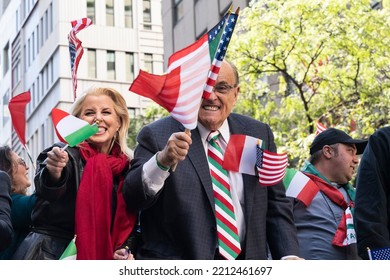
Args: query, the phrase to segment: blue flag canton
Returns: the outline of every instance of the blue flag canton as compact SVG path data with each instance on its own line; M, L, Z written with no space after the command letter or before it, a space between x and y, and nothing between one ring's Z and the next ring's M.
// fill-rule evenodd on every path
M226 19L228 15L227 13L218 24L211 29L208 33L208 41L210 42L216 39L216 38L223 28L225 24Z
M69 41L69 46L70 58L71 70L75 69L74 68L74 64L76 55L76 48L75 44L74 44L70 42Z
M373 260L390 260L390 247L385 247L387 248L383 248L372 250L370 250L371 258Z
M230 14L223 33L222 36L217 52L216 57L217 60L221 61L223 60L225 55L231 38L233 34L234 28L237 20L238 14Z
M263 149L258 145L257 144L256 155L256 165L258 168L262 168L264 155L264 149Z

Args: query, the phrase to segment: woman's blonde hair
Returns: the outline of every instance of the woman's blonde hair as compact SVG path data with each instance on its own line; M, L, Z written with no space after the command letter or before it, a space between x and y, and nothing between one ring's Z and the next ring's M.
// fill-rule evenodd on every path
M125 153L131 160L133 157L133 151L127 146L127 142L128 132L130 121L127 105L125 100L119 92L112 88L107 88L91 87L81 96L77 98L71 109L71 114L79 118L83 108L85 98L88 96L106 96L110 97L113 101L114 105L114 109L119 118L120 123L120 127L118 131L118 135L116 140L118 143L122 152Z

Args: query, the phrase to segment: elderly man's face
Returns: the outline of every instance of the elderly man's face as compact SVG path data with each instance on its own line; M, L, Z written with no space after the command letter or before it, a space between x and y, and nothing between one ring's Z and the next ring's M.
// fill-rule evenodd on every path
M233 68L228 63L224 61L221 66L216 82L214 89L209 99L204 99L201 104L198 117L199 122L205 127L210 130L215 130L219 129L231 112L234 105L237 99L239 91L239 86L236 85L237 82L235 77Z

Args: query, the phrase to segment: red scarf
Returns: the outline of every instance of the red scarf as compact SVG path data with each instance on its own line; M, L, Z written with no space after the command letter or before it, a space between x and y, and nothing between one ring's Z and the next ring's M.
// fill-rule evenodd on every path
M336 246L345 246L349 244L343 244L346 237L347 231L346 221L347 217L345 211L349 206L353 207L353 201L349 205L345 200L343 194L337 189L326 182L317 176L309 173L305 173L309 178L313 180L322 192L334 203L343 209L344 211L343 215L340 221L333 240L332 244Z
M115 144L110 155L99 153L87 143L85 142L80 145L80 154L86 163L78 190L76 201L75 227L77 254L77 259L92 260L100 260L113 259L113 254L116 249L124 243L130 234L136 222L136 212L129 213L126 209L126 205L122 195L122 189L124 177L130 166L127 156L121 152L118 145ZM116 192L116 210L114 220L112 222L113 208L113 177L118 178L118 188Z

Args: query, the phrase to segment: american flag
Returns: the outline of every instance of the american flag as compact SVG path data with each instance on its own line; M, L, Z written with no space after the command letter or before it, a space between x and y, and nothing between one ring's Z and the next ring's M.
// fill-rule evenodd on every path
M327 127L323 125L323 124L318 121L317 120L316 127L316 135L317 135L327 129Z
M234 14L229 12L225 15L224 19L228 18L225 25L225 20L221 21L221 23L208 33L209 35L209 41L214 41L217 34L222 37L221 38L214 56L210 70L208 74L208 77L203 94L203 98L208 99L211 94L221 66L222 62L224 58L237 21L239 11L239 7ZM225 28L221 36L218 32L221 28Z
M77 70L79 63L84 51L83 50L82 43L76 36L77 33L92 24L92 20L88 18L82 18L82 19L71 21L72 28L68 36L69 44L70 60L73 86L74 96L75 100L77 95L76 93L77 87Z
M279 154L268 151L264 149L259 145L257 145L256 158L256 165L259 177L259 181L261 185L266 186L271 186L276 184L283 180L283 178L286 172L286 168L288 163L287 153Z
M384 247L386 248L381 248L372 250L369 248L367 248L368 254L370 260L390 260L390 247Z

